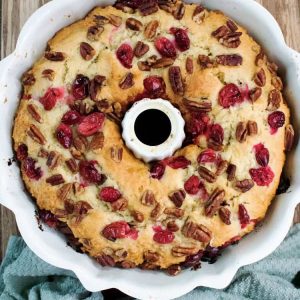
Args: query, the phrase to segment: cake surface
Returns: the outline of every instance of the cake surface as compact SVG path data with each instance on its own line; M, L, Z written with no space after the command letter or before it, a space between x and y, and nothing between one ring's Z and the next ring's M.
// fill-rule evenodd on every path
M243 28L220 12L209 11L199 5L175 1L118 1L115 6L97 7L85 18L61 30L49 41L44 56L22 77L23 91L14 125L13 136L17 157L21 163L22 176L28 190L34 198L47 224L53 227L64 227L65 233L72 235L81 250L93 257L103 266L140 267L147 269L168 269L170 274L176 275L187 261L197 257L208 247L221 247L237 240L252 230L257 222L262 220L276 192L285 160L285 151L290 150L294 133L289 121L290 113L282 95L283 84L276 72L278 67L268 60L262 49ZM135 157L126 147L122 139L120 121L133 103L147 97L167 99L179 109L186 123L186 140L181 149L165 160L147 164Z

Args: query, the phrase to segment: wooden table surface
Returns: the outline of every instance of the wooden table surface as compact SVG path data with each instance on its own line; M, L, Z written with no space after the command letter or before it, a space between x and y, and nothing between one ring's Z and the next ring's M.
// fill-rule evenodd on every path
M33 12L41 6L50 0L1 0L1 11L2 15L1 22L1 59L10 54L14 50L16 41L20 30L24 23ZM265 6L275 17L279 23L285 36L287 44L291 47L300 52L300 0L259 0L258 2ZM15 221L14 216L10 211L3 207L0 207L0 261L5 252L6 247L9 236L18 233L17 227ZM296 222L300 222L300 206L296 211L294 221Z

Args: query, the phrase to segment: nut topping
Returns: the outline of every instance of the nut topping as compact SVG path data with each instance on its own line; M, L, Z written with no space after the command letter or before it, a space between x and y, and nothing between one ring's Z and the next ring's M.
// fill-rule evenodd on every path
M154 193L152 191L148 190L146 190L143 195L141 199L141 202L143 205L150 206L154 205L155 201L156 202Z
M201 178L202 178L208 182L210 183L214 183L215 182L217 178L216 174L214 174L214 173L203 166L199 166L198 171L199 174Z
M150 217L153 219L157 219L157 218L160 214L161 210L161 206L157 201L156 205L152 211L151 210Z
M243 59L239 54L232 54L228 55L220 55L216 56L216 63L221 65L228 66L238 66L242 65Z
M175 19L180 20L183 18L185 11L185 4L183 3L181 3L178 5L177 6L173 12L173 15Z
M193 74L194 69L193 60L193 59L190 55L188 58L187 56L186 63L186 70L188 74Z
M184 210L179 208L165 208L164 213L167 215L173 216L177 218L181 218L184 214Z
M64 53L60 52L50 51L45 52L45 55L44 55L47 60L58 62L63 61L65 60L66 56Z
M201 242L206 243L207 243L211 240L212 234L211 236L211 231L203 225L199 224L197 224L191 221L187 221L184 225L182 229L182 232L185 237L194 239Z
M225 191L222 189L216 188L209 197L209 198L206 204L205 205L205 215L209 217L212 217L219 209L220 208L225 196Z
M236 169L236 165L232 164L229 164L229 165L226 172L227 172L228 176L227 177L228 181L232 181L235 177Z
M94 19L97 24L97 25L101 26L99 25L104 25L109 23L109 19L107 17L100 15L96 15L95 14Z
M227 27L233 32L237 31L238 29L237 25L231 20L228 20L226 23Z
M227 169L229 164L228 161L224 160L222 160L218 165L217 169L215 174L218 176L222 175Z
M122 197L120 198L115 201L111 203L110 202L113 211L122 211L126 210L128 205L128 201L124 198Z
M146 44L140 41L138 41L134 49L134 55L138 58L142 57L145 54L149 51L149 46Z
M219 210L219 215L221 219L226 225L230 225L231 224L231 220L230 219L231 213L229 209L225 207L221 207Z
M196 101L189 100L185 98L182 100L184 101L184 105L191 111L198 112L202 112L206 113L211 111L212 109L212 104L210 100L202 100L198 101L200 102Z
M139 70L144 71L150 71L151 69L151 68L147 62L143 61L140 61L137 63Z
M201 24L203 22L205 15L205 10L203 6L201 5L197 5L194 11L192 16L192 20L198 24Z
M111 13L108 17L109 21L109 23L116 27L120 27L122 23L122 18L119 16L112 14Z
M92 26L88 28L87 35L87 39L91 41L99 41L100 39L101 34L103 33L104 29L102 26Z
M158 7L156 2L154 1L147 1L149 2L144 2L139 6L139 10L142 15L142 16L146 16L154 13L158 11Z
M37 107L33 104L29 104L27 107L28 112L29 112L33 119L37 121L38 123L42 123L42 119L38 111Z
M51 151L48 156L47 161L46 163L48 167L52 170L56 168L58 165L60 161L61 157L61 155L55 151Z
M157 262L159 259L159 254L156 252L155 252L148 250L149 251L145 251L144 254L144 259L146 262L153 263Z
M255 76L254 77L254 82L255 82L257 86L261 87L265 86L266 82L266 77L264 69L260 69L258 73L257 72Z
M48 80L53 81L55 76L55 74L54 70L50 69L45 69L44 71L43 69L42 76L43 78L47 78Z
M110 267L114 267L115 265L115 263L114 258L108 255L103 254L95 258L98 263L102 266L105 267L109 266Z
M172 265L167 268L167 273L172 276L176 276L181 272L181 268L180 265Z
M89 150L93 151L95 150L102 149L104 144L104 136L103 132L99 132L94 135L93 136L88 148L89 148Z
M198 58L198 62L200 66L202 69L211 68L214 66L213 63L213 61L208 57L210 56L204 55L199 55Z
M143 24L138 20L134 18L128 18L126 21L126 27L134 31L139 31L143 28Z
M65 181L61 174L54 174L56 175L52 175L52 176L47 178L46 181L48 183L52 185L53 186L59 185L64 183Z
M178 190L174 192L173 192L168 196L170 200L174 203L177 208L181 207L184 200L186 196L186 194L184 190L182 189Z
M151 40L153 40L155 38L157 29L159 25L159 22L156 20L154 20L150 22L146 25L144 32L144 35L146 39Z
M106 77L101 75L97 75L91 80L90 85L90 90L89 92L91 100L96 101L98 101L98 93L101 89L104 84L105 84L106 78Z
M151 65L152 68L156 69L163 68L173 65L174 61L174 59L166 57L163 57L157 60L152 64Z
M83 59L88 61L92 59L95 56L96 52L94 48L89 44L85 42L82 42L80 45L80 53Z
M72 183L66 183L68 184L64 184L61 188L58 189L57 193L57 197L63 202L67 199L68 199L70 192L71 194L72 187Z
M134 85L133 74L129 72L121 79L121 80L119 84L119 86L120 88L125 90L130 88Z
M285 131L285 149L286 151L290 151L291 150L293 146L295 133L294 132L293 126L290 124L286 126Z
M141 223L144 221L144 215L140 212L135 210L131 212L132 217L133 217L136 222Z
M173 66L169 68L169 78L172 89L174 93L178 95L183 96L184 92L184 88L182 79L180 67L177 66Z
M22 78L22 81L23 85L27 86L31 86L34 85L35 81L36 82L35 76L31 73L27 72L29 73L25 73Z
M111 146L111 157L114 162L119 163L122 161L123 153L123 148L121 148L117 146L113 146L112 148Z
M77 163L75 159L71 158L72 159L67 160L66 163L67 166L71 172L75 174L76 173L78 172L78 167Z
M253 103L261 97L262 93L262 89L260 87L257 87L253 88L251 91L250 89L249 95L250 99L252 102Z
M44 136L38 128L33 124L32 125L31 123L30 128L27 132L29 137L31 137L33 140L41 145L44 145L46 142L46 140Z
M255 62L256 66L261 67L262 67L265 61L266 57L263 51L262 52L262 48L259 53L256 57Z
M169 231L173 232L177 232L179 230L179 226L176 224L175 220L170 220L169 223L168 221L166 226Z
M236 128L236 137L237 141L241 143L245 142L248 135L248 131L247 124L244 122L239 122Z
M276 88L274 89L281 90L283 89L283 84L281 79L279 78L281 77L276 76L272 77L271 82L271 84Z
M75 147L76 150L82 153L84 153L86 151L88 144L88 143L87 139L83 136L79 135L81 136L76 136L73 141L73 143Z
M251 136L256 135L258 132L258 127L256 122L254 121L248 121L247 125L248 135Z
M243 193L247 192L248 191L253 188L254 184L253 180L249 179L243 179L245 180L238 181L235 183L235 187Z
M174 246L171 251L172 255L176 257L179 257L192 255L197 253L198 251L197 247L193 246L188 247L180 246Z

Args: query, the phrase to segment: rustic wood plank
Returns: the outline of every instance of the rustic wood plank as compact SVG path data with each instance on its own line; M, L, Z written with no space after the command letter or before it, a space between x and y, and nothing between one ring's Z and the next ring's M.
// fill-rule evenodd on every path
M16 41L21 28L30 15L39 7L50 1L48 0L2 0L1 5L1 13L2 17L1 22L1 59L8 55L14 50ZM279 23L282 29L288 45L298 51L300 51L300 0L258 0L258 2L265 6L274 16ZM4 254L9 236L13 234L18 234L14 216L10 211L3 207L0 207L0 241L1 245L0 250L0 260ZM296 211L294 220L295 224L300 222L300 205Z

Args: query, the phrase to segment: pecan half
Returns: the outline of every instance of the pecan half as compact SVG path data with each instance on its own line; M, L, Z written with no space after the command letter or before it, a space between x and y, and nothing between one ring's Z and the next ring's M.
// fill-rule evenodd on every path
M102 26L92 26L88 28L87 35L87 39L91 41L99 41L102 33L103 33L104 29L104 27Z
M256 88L251 89L249 93L250 100L253 102L251 103L253 103L261 97L262 93L262 89L259 87L254 87Z
M169 198L174 204L177 208L181 207L186 196L186 194L184 190L182 189L180 189L176 191L169 194L168 196Z
M231 213L229 209L225 207L221 207L219 210L219 214L220 218L226 225L230 225L231 223L230 216L231 218Z
M214 174L214 173L203 166L199 166L198 171L199 174L201 178L202 178L208 182L210 183L214 183L215 182L217 178L216 174Z
M235 188L243 193L247 192L248 191L253 188L254 184L253 180L249 179L243 179L245 180L237 181L235 184Z
M257 55L255 59L255 62L256 66L262 67L266 59L265 53L262 50L262 48L259 53Z
M44 57L48 60L57 62L64 61L66 57L66 55L64 53L60 52L51 51L47 51L46 53L45 51Z
M238 29L237 25L234 23L235 22L229 19L226 23L227 27L233 32L237 31Z
M95 56L96 52L94 48L89 44L85 42L82 42L80 45L80 53L83 59L88 61L92 59Z
M153 251L148 250L144 252L143 256L145 261L150 263L154 263L158 261L159 259L159 255L158 253Z
M104 136L103 132L99 132L95 134L94 134L88 148L89 148L89 150L93 151L95 150L102 149L104 144Z
M157 60L152 64L151 65L152 68L156 69L163 68L173 65L174 61L174 59L165 57L163 57Z
M123 148L116 146L112 146L110 150L111 150L111 157L114 162L119 163L122 161L123 153Z
M227 177L228 181L232 181L235 177L236 171L236 167L237 169L236 165L232 164L229 164L229 165L226 172L227 172Z
M43 69L42 76L43 78L47 78L48 80L53 81L55 76L55 71L51 69L45 69L44 71Z
M119 16L112 14L111 13L108 17L109 21L109 23L116 27L120 27L122 23L122 18Z
M247 123L247 125L248 135L251 136L256 135L258 132L258 127L256 122L254 121L249 120Z
M283 84L281 78L277 76L274 76L273 78L272 76L271 83L277 90L282 90L283 88Z
M242 34L242 32L231 32L229 33L223 37L220 38L219 41L222 45L228 48L238 48L240 46L241 42L240 37Z
M183 96L184 92L184 87L182 78L181 73L180 67L176 66L171 66L169 69L169 78L172 89L174 93L178 95Z
M91 113L93 111L94 107L91 105L81 100L78 100L77 102L76 100L72 106L72 108L78 112L82 115L87 115Z
M134 55L138 58L142 57L145 54L149 51L149 46L141 41L138 41L134 49Z
M212 237L211 231L206 227L204 225L198 224L195 223L191 221L187 221L182 228L182 232L185 237L194 239L198 241L206 243L210 241Z
M286 151L290 151L291 150L293 146L295 133L292 125L290 124L286 126L285 131L285 140L284 145L285 143L285 149Z
M65 184L57 190L57 194L56 194L59 199L64 202L69 196L72 190L72 183L67 183Z
M46 140L44 136L41 132L38 127L36 127L33 123L32 125L31 123L30 128L27 132L28 136L32 138L33 140L41 145L44 145L46 142Z
M209 217L212 217L219 209L220 208L225 196L225 191L222 189L216 188L209 197L209 198L205 205L205 215Z
M217 169L215 174L218 176L222 175L227 169L229 165L229 162L225 160L223 160L218 164Z
M84 153L86 150L88 146L88 142L87 138L83 137L85 136L78 135L80 136L76 136L73 140L73 143L76 150L82 153Z
M150 216L152 219L155 219L160 215L161 211L161 205L157 202L153 210L151 211Z
M155 38L158 26L159 26L159 22L156 20L152 20L154 21L150 21L146 26L144 30L144 34L145 38L149 40L153 40Z
M268 105L267 110L273 111L278 109L280 107L281 97L281 92L275 89L271 91L270 92L268 98Z
M254 82L255 82L257 86L261 87L265 86L266 82L266 75L264 69L260 69L255 75L254 78Z
M216 63L221 65L228 66L238 66L242 65L243 59L239 54L231 54L227 55L220 55L216 56Z
M188 74L193 74L194 68L193 58L190 56L189 55L186 59L186 70Z
M180 20L182 19L185 13L185 4L181 2L181 3L178 4L180 5L176 5L178 6L174 9L173 13L172 13L175 19Z
M184 214L184 210L179 208L165 208L164 213L167 215L173 216L177 218L181 218Z
M56 168L60 162L61 156L60 154L55 151L51 151L48 156L47 161L46 163L48 167L52 170Z
M128 18L126 21L126 28L130 29L134 31L139 31L143 28L143 24L138 20L134 18Z
M194 246L174 246L171 250L172 255L176 257L179 257L192 255L197 253L198 252L198 248Z
M33 104L29 104L27 107L28 112L29 112L33 119L39 123L43 123L42 118L39 112L38 111L37 107Z
M236 128L236 137L237 141L241 143L245 142L248 135L248 130L246 122L239 122Z
M78 167L77 163L75 159L72 158L70 159L65 162L70 171L75 174L76 173L78 172Z
M42 148L41 148L38 153L38 157L44 158L48 158L49 154L50 153L46 150Z
M134 84L133 78L133 74L129 72L121 79L121 81L119 83L119 87L124 90L127 89L131 88Z
M98 100L97 96L99 91L100 91L102 87L105 83L106 79L106 77L101 75L97 75L91 80L90 85L90 97L93 101L97 101Z
M122 261L121 263L121 267L125 269L131 269L136 267L136 264L134 262L128 261Z
M267 61L267 66L268 70L272 73L271 74L275 76L277 74L278 68L278 67L276 63Z
M149 2L144 2L139 6L139 10L142 15L142 16L146 16L154 13L158 11L158 7L156 1L147 1Z
M135 210L131 212L131 214L135 221L141 223L144 221L144 215L140 212Z
M65 183L65 181L62 175L60 174L54 174L56 175L52 175L52 176L47 178L46 181L48 183L52 185L53 186L59 185Z
M28 72L24 74L22 78L22 81L23 85L27 86L31 86L34 85L34 84L36 81L34 74Z
M155 205L154 204L156 201L155 196L153 192L149 190L146 190L143 195L141 199L141 203L144 205L149 206Z
M176 264L177 265L172 265L167 268L167 273L171 276L177 276L181 271L181 269L180 265Z
M100 15L96 15L95 14L94 19L97 25L104 25L109 23L109 19L107 17Z
M173 13L173 12L176 8L175 3L176 5L177 0L158 0L158 3L160 8L168 13Z
M198 112L202 112L206 113L211 111L212 109L212 104L210 100L206 100L196 101L189 100L185 98L183 100L185 106L191 111Z
M207 142L208 148L212 149L216 151L222 151L223 149L223 145L219 142L210 138Z
M140 61L137 63L139 70L144 71L150 71L151 69L150 65L146 62L144 61Z
M122 197L117 200L111 203L112 210L115 211L122 211L126 210L128 206L128 201L124 198Z
M98 263L102 266L105 267L109 266L110 267L114 267L116 263L115 262L114 258L108 255L103 254L99 256L98 256L95 258Z
M201 5L197 5L194 11L193 10L192 20L198 24L201 24L203 21L205 17L205 10L203 6Z
M168 221L166 226L169 231L173 232L177 232L179 230L179 226L176 224L175 220L170 220L169 223Z
M225 25L223 25L221 26L214 31L212 32L212 36L218 39L225 37L226 35L230 33L230 32L229 28Z
M200 66L202 69L211 68L214 66L212 61L209 56L205 55L199 55L198 58L198 62Z

